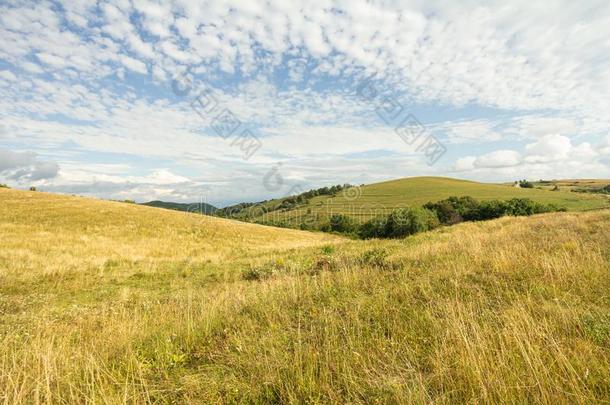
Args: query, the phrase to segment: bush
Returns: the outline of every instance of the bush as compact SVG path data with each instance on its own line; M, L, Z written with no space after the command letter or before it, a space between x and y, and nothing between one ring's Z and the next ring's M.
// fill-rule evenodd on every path
M378 216L368 221L361 225L358 231L358 234L362 239L380 238L386 237L385 232L387 220L387 217L382 216Z
M386 217L382 216L371 219L359 227L358 234L362 239L379 238L398 238L433 229L441 224L450 225L464 221L477 221L493 219L508 215L517 216L527 216L540 213L563 211L567 210L551 204L547 205L536 202L526 198L515 198L507 201L491 200L480 202L469 196L463 197L453 197L433 203L429 202L422 208L415 208L396 210Z
M483 201L476 209L469 212L470 213L466 216L466 220L477 221L494 219L499 218L507 214L508 207L506 203L502 201L496 200Z
M252 266L247 270L242 273L242 279L250 281L258 281L267 279L273 276L278 273L283 272L287 269L286 263L281 259L277 259L277 260L266 263L262 265Z
M391 267L389 262L387 260L388 253L385 249L381 248L374 248L374 249L367 251L363 253L360 260L362 265L373 267L381 268L383 269Z
M521 188L534 188L534 184L524 179L525 180L521 180L518 182Z
M326 255L330 255L334 253L335 249L335 247L331 245L326 245L321 248L322 253Z
M452 196L447 199L439 201L435 203L430 202L424 205L424 208L434 211L442 224L451 225L467 220L472 220L480 206L479 202L473 198L468 196L462 197L458 197Z
M408 208L406 209L396 210L386 217L377 217L367 222L360 227L359 234L362 238L398 238L433 229L440 224L437 216L434 211L424 208Z
M0 184L0 188L8 188L6 189L11 188L6 184Z
M435 203L430 202L424 205L424 209L425 208L435 212L439 220L443 224L450 225L458 223L463 221L464 219L462 215L455 205L449 200L443 200Z
M536 202L526 198L515 198L507 201L495 200L491 200L479 202L471 197L451 197L447 199L439 201L435 203L429 202L424 207L434 211L442 224L451 225L462 221L477 221L493 219L508 215L517 216L527 216L540 213L560 211L565 211L565 208L560 208L551 204L547 205Z
M388 237L397 238L402 237L429 230L439 226L439 221L435 212L425 208L415 208L411 209L403 209L392 212L389 216L386 226L386 232Z
M345 215L339 214L334 214L330 219L330 227L331 231L335 232L344 233L352 233L357 229L357 225L354 220L350 217Z
M319 225L319 230L323 232L331 232L331 224L328 222L324 222Z
M30 186L29 191L36 192L37 190L37 188L35 187L31 187Z

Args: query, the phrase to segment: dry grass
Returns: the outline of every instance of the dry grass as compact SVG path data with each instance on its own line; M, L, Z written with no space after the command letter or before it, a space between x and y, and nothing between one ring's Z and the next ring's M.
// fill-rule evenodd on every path
M397 241L347 241L318 234L268 228L116 203L0 190L0 401L7 403L85 403L380 402L585 403L610 402L610 212L552 214L527 218L506 218L486 223L468 223Z

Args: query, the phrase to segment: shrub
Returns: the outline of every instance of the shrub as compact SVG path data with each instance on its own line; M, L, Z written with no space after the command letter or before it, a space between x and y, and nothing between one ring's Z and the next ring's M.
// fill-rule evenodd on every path
M304 221L299 224L299 229L302 230L314 230L314 226L311 223Z
M385 234L386 230L387 217L382 216L378 216L368 221L361 225L358 231L359 236L364 239L379 238L383 238L388 236Z
M359 235L363 238L398 238L430 230L440 225L436 212L425 208L408 208L394 211L388 217L377 217L363 224L359 230Z
M508 207L506 203L502 201L496 200L488 200L490 201L485 201L479 204L479 206L468 213L465 218L467 220L477 221L494 219L499 218L507 214Z
M452 196L447 199L439 201L435 203L430 202L424 205L424 208L429 209L435 212L440 222L446 225L452 225L467 220L471 220L475 217L480 206L479 202L470 196L458 197Z
M515 198L507 201L491 200L479 202L471 197L451 197L447 199L439 201L435 203L429 202L424 207L434 211L442 224L451 225L463 221L477 221L493 219L508 215L517 216L524 216L548 212L561 211L565 211L565 208L560 208L551 204L547 205L536 202L526 198Z
M421 232L427 231L436 227L440 224L435 212L425 208L409 208L395 211L389 215L386 225L386 233L388 237L397 238L406 236Z
M331 231L335 232L344 233L351 233L355 231L357 227L357 225L354 220L350 217L345 215L339 214L334 214L330 219L330 227Z
M518 182L521 188L534 188L534 184L530 182L525 179L523 180L521 180Z
M387 268L391 267L387 260L388 253L385 249L381 248L374 248L374 249L364 252L361 257L361 261L362 265L380 268Z
M274 272L272 267L266 266L255 266L243 272L242 277L244 280L253 281L257 281L269 278L273 275Z
M326 255L330 255L334 253L335 249L335 247L331 245L326 245L321 248L322 253Z
M325 255L317 258L310 269L309 272L310 275L315 275L323 271L337 271L339 268L339 264L337 260L333 257L329 255Z
M424 205L424 208L431 210L435 212L439 220L443 224L450 225L458 223L464 220L463 216L450 200L443 200L435 203L430 202Z
M331 224L328 222L324 222L319 225L319 230L323 232L331 232Z
M242 279L250 281L258 281L262 280L267 279L280 272L286 270L286 265L283 260L279 259L274 261L266 263L262 265L252 266L247 270L242 273Z
M465 197L453 197L433 203L429 202L422 208L413 208L397 210L386 217L381 216L372 219L363 224L358 230L358 234L362 239L379 238L398 238L433 229L441 224L450 225L464 221L477 221L493 219L508 215L517 216L527 216L542 213L567 210L551 204L545 205L526 198L515 198L507 201L491 200L479 202L470 196Z
M35 187L31 187L30 186L29 191L36 192L37 190L37 188Z
M0 188L8 188L6 189L11 188L6 184L0 184Z

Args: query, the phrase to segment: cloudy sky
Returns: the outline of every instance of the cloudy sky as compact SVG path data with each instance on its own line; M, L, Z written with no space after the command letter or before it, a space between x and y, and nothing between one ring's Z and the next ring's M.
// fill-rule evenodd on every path
M503 181L521 178L610 178L610 3L606 0L578 1L300 1L197 1L193 0L31 1L0 1L0 181L15 187L36 186L43 190L118 199L196 201L202 196L214 204L259 200L334 183L367 183L406 176L439 175L487 181Z

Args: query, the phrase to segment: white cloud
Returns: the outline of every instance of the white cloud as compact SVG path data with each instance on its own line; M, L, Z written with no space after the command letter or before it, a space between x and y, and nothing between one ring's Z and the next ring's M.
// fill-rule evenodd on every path
M474 166L478 168L497 168L517 166L521 163L521 154L515 151L509 150L499 150L477 157L474 162Z
M467 157L458 158L454 166L454 171L459 172L467 171L471 171L476 168L475 167L475 163L477 159L476 157L472 156L465 156Z
M452 122L445 123L441 125L436 125L435 131L439 132L445 135L449 142L457 144L463 143L482 142L490 142L502 140L503 135L490 120L479 119L481 120L475 120Z
M508 176L529 170L538 173L608 173L610 141L598 142L608 132L607 101L610 97L606 68L610 63L610 7L607 2L594 0L585 7L564 0L541 6L530 1L457 3L444 1L417 2L325 1L304 2L297 7L285 2L210 1L204 5L193 1L114 0L98 4L77 0L58 5L48 2L3 3L0 7L0 58L5 64L0 75L3 81L0 119L11 128L11 141L17 138L24 149L58 153L69 140L90 153L125 153L145 159L158 159L178 165L184 162L225 182L242 175L245 184L258 184L268 165L282 158L299 164L291 177L305 181L331 181L314 173L329 166L337 180L348 170L363 170L363 162L377 172L368 173L371 179L441 170L427 168L374 113L374 106L348 95L354 76L363 77L374 73L389 83L408 108L421 108L425 121L440 122L428 128L446 142L455 158L454 169L464 173ZM174 104L167 80L186 67L207 83L220 83L217 100L260 136L265 146L249 163L242 162L239 151L209 130L210 118L204 120L191 110L185 97ZM151 173L148 179L131 180L152 185L146 190L166 190L181 182L169 164L166 172ZM346 156L389 150L391 158L382 158L407 172L393 172L386 163ZM152 91L132 81L126 70L146 75L157 88ZM287 70L286 82L278 83L277 72ZM155 184L154 176L167 177L168 184ZM485 142L485 150L498 149L484 155L477 143ZM62 175L74 170L62 162ZM113 177L128 178L128 172Z
M10 71L6 70L2 70L1 72L0 70L0 79L2 79L6 80L10 82L13 82L17 80L17 77Z
M529 162L547 162L566 159L573 148L570 139L561 135L547 135L533 143L527 144L525 148L528 156L525 158Z
M524 116L515 120L512 127L507 130L510 132L516 132L520 137L528 139L539 138L548 135L572 135L581 129L581 126L572 119L557 117Z
M122 55L121 60L122 64L126 67L134 72L143 74L147 74L148 72L146 65L142 62L138 60L125 55Z

